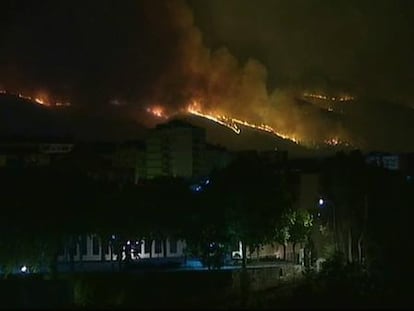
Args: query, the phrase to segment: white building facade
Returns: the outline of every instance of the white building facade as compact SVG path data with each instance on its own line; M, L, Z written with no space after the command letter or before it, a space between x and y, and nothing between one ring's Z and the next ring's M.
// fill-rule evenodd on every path
M130 240L126 241L125 245L120 246L122 249L121 254L121 261L125 261L129 252L130 259L135 260L150 258L179 258L184 256L186 246L185 241L170 239L164 240ZM102 244L100 238L96 235L93 234L80 236L76 242L71 245L74 245L72 249L68 246L62 248L59 254L58 259L59 262L70 262L73 255L73 261L117 261L118 259L117 251L115 249L115 243L108 243Z

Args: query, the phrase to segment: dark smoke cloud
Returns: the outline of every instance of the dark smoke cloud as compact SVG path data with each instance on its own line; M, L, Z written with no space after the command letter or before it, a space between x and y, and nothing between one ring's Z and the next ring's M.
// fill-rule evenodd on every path
M407 149L404 139L409 130L396 125L395 111L405 110L397 115L409 118L402 124L408 124L413 112L400 107L390 109L388 104L377 100L397 101L410 105L412 96L410 86L414 68L410 59L413 48L413 11L409 1L322 1L316 0L272 1L223 0L200 1L101 1L95 2L59 1L23 2L9 0L2 3L0 66L0 86L33 92L40 90L68 99L86 113L119 115L143 122L148 118L143 112L147 104L159 103L175 110L197 97L206 108L218 112L230 112L236 116L258 123L265 122L286 133L317 142L334 136L360 143L365 148ZM305 90L335 94L339 92L351 93L360 99L347 108L344 116L332 116L311 105L299 105L297 99ZM381 132L375 129L379 122L382 126Z
M409 81L413 78L414 64L410 61L414 46L414 5L412 1L362 0L340 0L336 1L316 0L263 0L259 2L247 0L211 0L200 5L194 0L195 15L209 46L220 46L224 44L245 59L255 56L265 63L269 70L269 76L273 88L292 83L296 86L301 85L316 87L345 87L361 93L375 94L394 98L400 94L407 99L413 99Z
M173 61L160 78L154 88L156 101L174 106L189 104L194 99L200 102L203 108L208 111L231 116L257 124L268 124L284 134L292 136L306 142L321 142L332 137L338 137L349 140L346 132L339 123L331 120L312 107L301 107L296 104L296 97L300 97L301 93L291 87L269 91L267 86L268 78L268 72L266 67L256 59L250 58L241 63L227 48L223 47L213 50L206 47L200 29L195 25L192 11L184 2L176 1L166 3L170 18L168 29L176 35L177 39L172 49Z
M404 4L378 3L374 8L373 3L339 2L336 6L322 1L299 1L289 4L285 1L262 1L260 6L250 1L217 1L192 3L196 13L201 6L211 20L202 20L202 14L196 15L206 26L214 26L216 16L221 23L214 29L198 27L191 8L181 1L165 3L166 9L168 36L175 39L170 47L172 61L154 86L154 100L174 107L181 106L196 98L210 111L232 115L256 123L267 123L283 133L291 135L310 143L323 141L330 138L339 138L366 149L410 150L412 146L404 139L412 130L408 125L414 116L410 109L383 101L400 99L409 104L410 92L401 82L411 74L410 69L401 71L407 51L397 49L395 44L388 46L395 29L401 29L400 37L407 36L411 29L402 27L408 22ZM346 113L338 116L329 114L311 105L298 105L298 99L305 90L330 94L350 93L359 99L340 109ZM268 53L267 59L282 65L276 68L269 62L265 64L253 58ZM225 45L242 55L245 46L249 52L238 59ZM261 42L259 51L247 48ZM203 39L206 35L215 37L217 41ZM391 76L399 77L393 82L388 82ZM410 42L400 42L410 48ZM245 43L237 46L237 39ZM387 20L385 12L392 15ZM204 41L209 41L211 49Z
M391 102L395 101L411 105L411 91L409 83L413 70L409 55L413 47L411 10L408 2L373 2L341 1L331 4L325 1L263 1L259 3L250 1L212 1L192 3L196 15L181 1L170 7L171 28L179 35L173 66L163 74L158 90L161 102L182 102L195 97L199 97L208 108L220 112L230 112L234 115L257 123L265 122L286 133L317 142L332 137L339 137L365 149L412 150L413 146L406 141L406 136L414 134L410 122L414 117L412 109ZM328 115L313 106L297 104L297 99L304 90L333 94L350 93L359 99L341 108L345 115ZM236 53L232 54L226 46Z

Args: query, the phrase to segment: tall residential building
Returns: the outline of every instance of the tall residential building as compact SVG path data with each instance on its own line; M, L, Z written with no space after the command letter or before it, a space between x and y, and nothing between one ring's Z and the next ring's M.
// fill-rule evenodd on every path
M152 178L165 176L189 178L202 176L207 173L205 157L206 134L204 129L197 127L185 122L177 120L159 125L149 133L146 143L146 170L147 178Z

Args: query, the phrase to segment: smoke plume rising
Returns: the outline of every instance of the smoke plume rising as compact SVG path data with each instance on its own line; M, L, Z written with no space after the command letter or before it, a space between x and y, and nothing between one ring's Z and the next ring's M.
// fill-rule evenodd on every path
M91 129L101 120L118 119L111 132L121 131L122 122L153 123L146 110L150 106L164 107L165 113L179 112L194 100L201 104L204 112L225 115L259 125L265 123L279 132L309 144L341 140L366 149L411 150L414 146L407 138L414 134L411 86L413 67L411 60L414 43L412 33L414 19L410 2L381 0L371 1L338 0L334 3L316 0L260 0L260 6L252 0L168 1L136 0L86 2L45 0L40 2L5 0L2 4L0 64L0 87L33 97L44 93L55 102L71 102L70 112L76 111L97 122L89 122ZM356 99L348 102L303 98L305 92L331 97L352 96ZM232 135L232 139L242 141L244 137ZM404 105L396 104L401 99Z
M296 100L302 96L299 90L289 89L280 89L268 90L267 83L267 68L257 60L252 58L242 63L225 47L214 50L210 50L204 45L201 31L195 26L192 12L184 1L165 2L169 18L168 23L169 28L176 40L171 54L173 58L166 70L155 84L153 90L154 102L161 103L171 108L179 109L194 100L200 103L204 111L231 116L240 119L257 124L267 124L284 134L297 138L305 143L320 143L333 137L338 137L344 140L349 140L349 136L339 122L325 116L320 110L311 105L299 105Z

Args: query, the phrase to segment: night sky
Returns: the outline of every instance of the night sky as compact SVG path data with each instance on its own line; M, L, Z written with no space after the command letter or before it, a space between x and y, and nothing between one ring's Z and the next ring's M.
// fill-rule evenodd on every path
M411 83L414 76L414 64L412 60L414 45L414 5L411 1L351 0L341 1L313 0L296 0L288 1L262 0L258 1L242 0L212 0L203 2L203 8L195 1L196 22L200 25L208 45L215 47L226 44L241 60L252 56L258 59L268 68L270 87L276 87L291 84L295 86L312 86L316 88L331 87L350 89L355 92L400 100L411 104L413 99Z
M370 1L264 0L154 1L105 1L1 1L0 26L0 88L33 94L41 91L72 102L73 108L87 114L109 114L146 123L145 107L155 102L175 110L194 97L203 99L206 107L229 111L238 116L271 125L313 140L323 136L335 135L367 149L412 150L414 143L407 143L407 136L413 135L414 107L411 88L414 72L412 58L414 46L414 3L410 1ZM358 98L340 115L327 115L318 108L297 105L295 99L305 91L328 94L349 94Z

